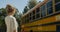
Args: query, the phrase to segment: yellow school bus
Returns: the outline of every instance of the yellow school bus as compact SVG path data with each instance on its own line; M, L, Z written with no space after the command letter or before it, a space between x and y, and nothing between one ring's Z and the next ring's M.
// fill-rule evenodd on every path
M60 0L44 0L44 1L39 3L34 7L31 9L26 13L22 15L21 20L21 29L22 31L31 32L29 31L38 32L60 32Z

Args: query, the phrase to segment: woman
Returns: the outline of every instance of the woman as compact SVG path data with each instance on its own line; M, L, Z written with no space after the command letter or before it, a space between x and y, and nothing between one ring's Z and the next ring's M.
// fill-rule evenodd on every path
M15 9L15 8L8 4L6 7L7 15L5 18L5 22L7 27L7 32L17 32L18 25L15 17L12 16L14 15L16 10Z

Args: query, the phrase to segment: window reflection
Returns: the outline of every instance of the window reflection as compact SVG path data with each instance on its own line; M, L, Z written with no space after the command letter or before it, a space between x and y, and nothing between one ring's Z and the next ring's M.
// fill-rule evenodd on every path
M52 14L53 12L53 7L51 7L47 9L48 14Z
M47 6L47 13L48 15L53 13L53 8L52 5L53 7L52 3L53 5L52 1L50 1L46 4Z
M56 11L60 11L60 3L59 3L55 5L55 9ZM58 0L56 0L56 1L57 1Z
M41 17L47 16L46 15L45 5L41 7Z
M60 0L55 0L55 4L56 3L60 2Z
M52 1L50 1L46 4L47 6L47 8L52 6Z

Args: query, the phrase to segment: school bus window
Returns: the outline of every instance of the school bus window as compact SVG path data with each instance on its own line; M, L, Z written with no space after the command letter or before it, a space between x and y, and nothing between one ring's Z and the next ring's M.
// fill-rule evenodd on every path
M22 23L25 23L25 18L23 18Z
M25 19L25 23L27 23L27 18L28 18L26 14Z
M36 10L36 13L39 13L40 11L38 7Z
M22 17L22 24L24 20Z
M24 22L25 24L26 22L26 17Z
M29 17L29 21L33 20L32 19L32 17Z
M31 18L32 14L32 13L30 13L29 15Z
M26 23L28 23L28 17L26 20Z
M59 3L55 5L55 9L57 11L55 12L60 11L60 3Z
M30 22L29 21L28 17L25 22L26 23Z
M26 19L26 23L30 22L29 21L29 14L28 14Z
M53 7L51 7L47 9L47 11L48 15L53 13Z
M33 15L32 18L32 20L35 20L35 15Z
M60 2L60 0L55 0L55 4L56 3Z
M29 18L29 14L25 17Z
M26 18L25 21L24 23L26 23Z
M43 6L41 6L41 17L47 16L46 15L45 5Z
M46 6L47 4L47 8L52 6L52 1L48 1L50 2L47 2Z
M35 15L35 9L32 13L32 15Z
M53 4L52 6L52 1L48 1L50 2L47 2L46 6L47 4L47 13L48 15L53 13L53 6L52 8Z
M37 8L36 11L36 19L40 18L40 10L39 9L41 8Z
M25 22L25 18L24 17L23 22Z
M29 18L27 18L27 22L29 22Z
M28 15L27 18L28 16L27 20L29 21L29 13Z
M36 15L36 19L40 18L40 13L39 13L37 14Z

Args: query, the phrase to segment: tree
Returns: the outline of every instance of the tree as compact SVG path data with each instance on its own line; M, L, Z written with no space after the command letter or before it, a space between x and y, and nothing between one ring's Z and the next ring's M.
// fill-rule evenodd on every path
M35 0L29 0L27 7L26 5L23 12L23 15L25 13L30 9L34 7L37 3L37 1Z
M23 12L23 14L27 12L29 9L26 5Z
M5 32L6 31L6 27L4 19L6 15L6 9L5 8L1 8L0 11L0 29L1 31L0 32Z
M37 3L37 1L35 0L29 0L28 5L29 9L33 8Z

